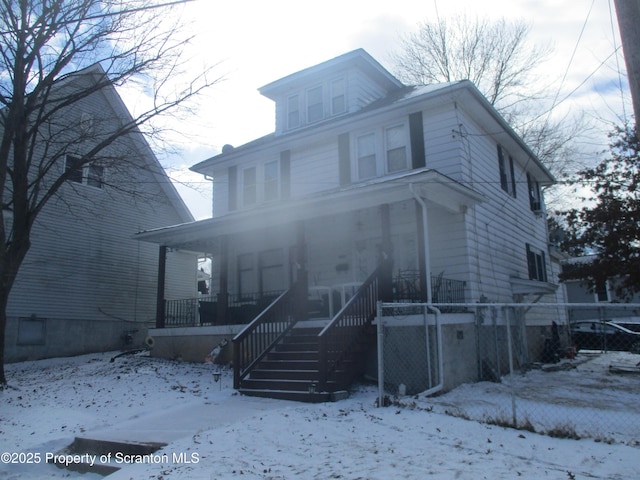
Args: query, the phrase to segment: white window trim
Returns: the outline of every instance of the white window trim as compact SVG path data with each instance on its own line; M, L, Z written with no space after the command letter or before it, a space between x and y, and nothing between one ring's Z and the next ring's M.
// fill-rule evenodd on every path
M275 201L281 198L281 168L279 160L272 160L264 163L262 167L262 174L263 182L262 195L263 201L268 202ZM268 184L266 176L267 172L267 166L275 163L276 173L275 179L276 191L274 198L267 198L267 184Z
M85 164L80 167L81 171L81 181L77 181L72 179L68 179L67 181L77 185L81 185L95 189L102 190L106 182L106 172L107 170L105 166L97 164L92 163ZM100 185L93 185L90 181L93 177L90 175L92 167L97 167L102 169L102 173L98 177ZM68 162L69 158L80 158L80 155L74 155L70 154L65 156L64 170L65 168L65 174L68 168Z
M326 113L327 109L325 104L326 98L325 92L326 88L324 84L320 83L322 84L317 84L305 89L304 104L305 102L305 118L307 124L312 124L320 122L326 118ZM309 96L310 92L317 89L321 89L321 98L319 104L322 108L320 118L312 120L309 117L309 109L311 105L318 105L318 103L310 105L309 100Z
M411 150L410 135L408 125L408 121L399 121L389 123L375 128L358 131L353 134L351 157L352 158L351 167L352 178L358 182L410 170L411 166ZM386 141L387 130L403 126L406 158L405 169L390 172L388 167L387 150L387 139ZM376 175L371 177L361 178L359 174L359 161L358 138L373 134L374 138L376 159Z
M253 165L254 166L248 166L242 169L241 182L241 195L242 205L246 207L255 205L259 203L258 190L258 182L259 174L257 166ZM246 183L246 175L249 170L254 170L255 174L255 178L254 183L250 184ZM253 185L254 193L254 202L247 202L247 188Z
M346 81L345 77L340 77L329 80L329 99L330 115L335 116L343 114L347 112L347 92ZM340 111L334 111L334 100L337 96L334 92L334 85L338 82L342 82L342 91L341 95L343 98L343 109Z

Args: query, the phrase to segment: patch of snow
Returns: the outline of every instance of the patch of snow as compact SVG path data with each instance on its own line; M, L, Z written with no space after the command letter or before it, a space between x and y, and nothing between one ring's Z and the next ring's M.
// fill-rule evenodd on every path
M377 390L372 386L359 386L346 401L323 404L306 404L238 396L232 389L232 372L225 368L220 383L213 382L213 366L167 361L142 355L124 356L110 363L111 353L6 365L10 387L1 392L0 447L1 452L36 453L56 452L78 437L98 432L122 432L123 425L134 427L162 420L163 433L174 429L173 441L156 453L161 463L140 460L106 478L115 480L147 478L164 479L301 479L362 478L371 479L408 478L462 479L531 478L559 479L582 478L619 479L640 478L638 431L640 383L637 375L610 375L608 365L635 361L626 354L593 355L567 369L552 372L535 370L505 378L501 384L482 382L461 387L438 397L408 396L385 408L376 408ZM98 475L74 473L41 463L25 464L0 464L0 479L68 478L97 479ZM547 431L563 425L573 428L582 440L565 439L453 417L451 413L483 421L512 419L512 392L516 392L516 412L519 422L529 421L536 431Z

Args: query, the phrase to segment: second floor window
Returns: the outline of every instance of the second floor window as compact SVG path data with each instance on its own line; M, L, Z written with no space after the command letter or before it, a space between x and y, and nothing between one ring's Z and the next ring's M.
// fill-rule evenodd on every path
M243 205L251 205L257 203L257 186L256 167L251 167L243 170Z
M375 177L377 173L377 167L376 152L375 137L374 133L364 135L357 137L357 171L359 179L363 179Z
M500 181L501 188L510 195L515 198L516 196L516 189L514 165L513 159L506 149L500 145L497 145Z
M387 172L391 173L407 169L407 143L404 125L399 125L385 129L385 133Z
M276 200L279 196L279 180L280 176L279 167L279 161L275 161L264 164L264 201Z
M105 168L101 166L90 163L90 164L81 165L81 158L70 155L67 155L65 162L65 172L68 173L68 181L91 186L98 188L103 188L105 177Z
M532 211L537 212L542 211L542 204L540 188L539 183L529 174L527 174L527 180L529 193L530 207Z

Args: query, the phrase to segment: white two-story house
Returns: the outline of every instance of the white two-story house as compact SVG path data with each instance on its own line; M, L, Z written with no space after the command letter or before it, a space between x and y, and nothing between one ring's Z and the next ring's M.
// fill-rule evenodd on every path
M212 296L190 305L167 302L158 317L158 327L199 325L226 326L248 323L262 314L271 302L289 289L297 290L297 305L283 314L298 319L312 316L330 319L344 313L345 304L375 277L379 299L461 304L481 301L506 302L534 301L544 297L556 300L548 251L546 222L541 188L554 182L554 178L470 81L462 81L419 87L405 86L363 50L356 50L262 86L258 91L275 102L275 132L240 146L224 146L222 153L194 165L193 170L213 179L212 219L144 232L137 237L166 247L205 252L212 258ZM244 357L256 358L237 341L234 350L237 386L245 380ZM153 334L158 341L172 329L157 329Z

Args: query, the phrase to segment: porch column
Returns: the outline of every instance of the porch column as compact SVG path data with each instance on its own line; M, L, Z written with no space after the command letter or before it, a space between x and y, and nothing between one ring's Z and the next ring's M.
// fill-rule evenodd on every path
M159 249L158 272L157 283L157 292L156 315L156 328L165 328L165 282L166 262L167 246L160 246Z
M224 236L220 238L219 261L220 266L219 279L219 291L217 294L217 302L216 323L227 324L228 306L229 299L228 292L228 236Z
M381 257L379 260L380 265L382 265L381 276L379 286L379 299L384 302L389 302L393 300L393 258L391 236L390 211L389 204L384 204L380 206L382 234L382 246Z
M296 314L297 320L305 320L308 314L308 282L307 259L307 250L304 221L297 221L296 228L296 282L298 290L296 304Z

